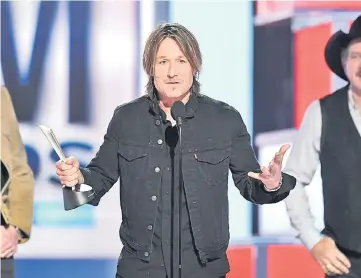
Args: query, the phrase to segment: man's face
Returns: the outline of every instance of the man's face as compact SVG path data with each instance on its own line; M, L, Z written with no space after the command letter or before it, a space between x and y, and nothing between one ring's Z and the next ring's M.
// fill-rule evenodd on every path
M154 83L160 97L161 98L178 98L184 96L189 92L193 82L193 71L189 62L182 52L177 43L173 39L167 38L160 43L157 53L154 70Z
M345 73L349 80L351 85L356 89L360 91L361 91L361 40L356 40L358 41L352 42L348 48L348 54L345 60Z

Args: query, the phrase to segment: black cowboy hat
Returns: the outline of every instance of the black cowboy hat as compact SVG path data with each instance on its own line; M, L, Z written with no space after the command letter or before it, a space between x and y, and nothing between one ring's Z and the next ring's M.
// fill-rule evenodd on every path
M344 71L342 64L341 58L341 54L342 50L346 48L349 44L349 43L355 39L361 39L361 16L358 16L356 20L352 24L348 34L340 30L333 35L328 41L325 48L325 59L328 66L334 73L344 80L349 81Z

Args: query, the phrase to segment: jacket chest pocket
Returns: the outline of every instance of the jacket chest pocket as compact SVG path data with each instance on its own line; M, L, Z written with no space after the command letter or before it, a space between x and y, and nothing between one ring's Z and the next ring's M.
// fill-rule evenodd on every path
M196 164L201 177L207 185L212 186L221 186L226 184L228 180L229 161L231 149L230 148L218 149L207 150L201 151L194 151L194 157L197 162Z
M148 146L135 145L120 143L118 147L118 159L119 167L121 174L122 181L131 180L135 182L143 179L145 175L146 171L148 150Z

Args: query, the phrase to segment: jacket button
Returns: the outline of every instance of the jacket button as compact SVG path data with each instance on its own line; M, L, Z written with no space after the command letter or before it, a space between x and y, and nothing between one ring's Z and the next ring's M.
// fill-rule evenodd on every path
M157 167L154 169L156 173L160 172L160 168L158 167Z
M158 127L160 124L160 120L156 120L155 123Z
M157 200L157 196L153 195L151 198L152 201L156 201Z
M162 139L158 139L157 141L158 145L160 145L164 142L163 141Z
M148 225L148 230L152 230L153 228L153 226L152 225Z
M149 253L148 252L144 252L144 256L147 257L149 256Z

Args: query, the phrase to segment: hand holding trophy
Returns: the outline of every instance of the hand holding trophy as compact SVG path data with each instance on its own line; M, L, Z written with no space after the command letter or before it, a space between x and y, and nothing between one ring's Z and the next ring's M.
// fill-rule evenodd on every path
M76 208L90 201L94 198L94 191L89 185L83 184L84 180L79 169L79 161L74 157L66 158L62 149L52 129L48 127L43 125L39 125L39 127L61 160L57 164L57 174L63 184L62 188L63 192L64 210L71 210Z

